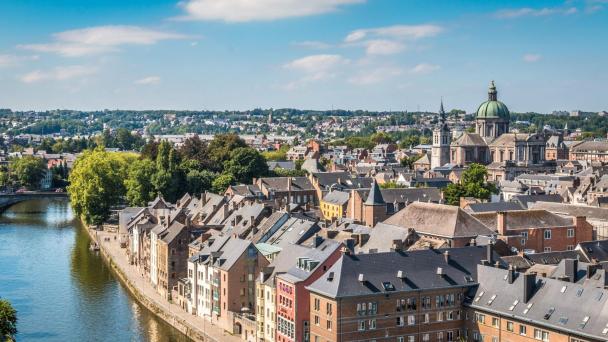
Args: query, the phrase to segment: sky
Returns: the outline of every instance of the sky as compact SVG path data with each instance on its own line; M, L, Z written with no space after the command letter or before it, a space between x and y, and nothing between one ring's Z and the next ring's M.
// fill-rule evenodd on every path
M567 110L608 111L608 0L525 1L469 0L86 0L1 0L0 6L0 108L19 110L75 109L80 110L122 109L213 110L243 110L259 108L339 109L437 111L441 97L448 109L457 108L472 112L487 98L487 86L492 79L496 82L499 98L514 112Z

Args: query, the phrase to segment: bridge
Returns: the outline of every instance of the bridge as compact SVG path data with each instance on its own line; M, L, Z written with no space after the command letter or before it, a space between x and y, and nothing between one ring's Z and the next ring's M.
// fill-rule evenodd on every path
M2 212L14 204L30 200L38 199L53 198L67 198L68 194L65 192L51 192L35 191L30 192L14 193L0 193L0 212Z

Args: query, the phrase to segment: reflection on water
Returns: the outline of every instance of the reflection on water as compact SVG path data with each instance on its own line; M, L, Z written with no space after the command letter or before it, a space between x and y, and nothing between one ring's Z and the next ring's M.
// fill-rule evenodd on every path
M114 276L98 254L89 250L89 237L74 217L68 202L62 199L28 201L11 207L0 218L0 296L9 299L18 310L19 324L18 341L170 341L181 342L189 340L134 301Z

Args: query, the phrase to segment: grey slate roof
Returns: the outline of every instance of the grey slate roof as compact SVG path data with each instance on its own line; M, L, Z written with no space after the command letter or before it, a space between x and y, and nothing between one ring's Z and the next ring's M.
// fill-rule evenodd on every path
M361 296L397 292L417 291L421 289L435 289L468 286L473 285L477 276L477 270L476 265L486 258L486 248L477 246L472 247L430 250L422 250L410 252L394 252L369 254L343 255L325 274L310 285L309 290L332 298ZM394 291L386 291L382 282L390 282L394 287ZM443 254L446 250L451 257L447 263ZM405 274L404 280L397 277L398 270ZM364 282L359 281L359 274L363 274ZM442 269L443 275L437 275L438 268ZM493 259L499 261L498 255L494 254Z
M602 221L608 220L608 208L601 208L579 205L567 204L548 202L539 201L531 204L530 207L532 209L542 209L561 214L575 216L584 216L589 219L604 220Z
M506 279L508 270L479 265L477 270L479 286L471 298L476 298L480 296L479 300L473 300L466 304L474 308L495 313L526 322L532 321L537 325L552 330L565 331L575 335L598 340L606 340L608 336L608 330L605 330L608 322L608 291L604 289L547 278L537 279L537 285L534 292L527 304L523 297L523 274L517 274L513 283L509 284Z
M294 264L283 274L278 275L278 278L288 280L294 283L308 279L316 269L330 257L336 250L340 248L341 244L332 240L326 239L316 248L308 248L304 254L299 256L305 258L318 262L319 264L315 267L309 270L306 270L297 266L297 264Z
M512 201L520 202L519 203L526 208L530 208L533 203L542 201L543 202L552 202L559 203L563 202L563 198L558 194L547 194L543 195L514 195L511 200Z
M514 210L514 211L505 211L506 219L506 226L507 230L527 229L536 228L547 228L573 226L574 225L573 220L550 212L545 210ZM487 212L483 213L476 213L472 215L484 224L490 229L495 230L497 226L497 212Z
M608 261L608 240L599 240L597 241L593 241L583 242L579 243L576 249L581 251L585 256L588 261L594 260L598 262L604 262Z
M473 213L490 212L504 211L515 210L524 210L523 206L518 202L490 202L488 203L473 203L468 205L467 209Z
M357 253L368 253L389 252L392 246L392 241L397 240L404 241L409 237L410 233L408 229L383 223L378 223L369 233L369 237L366 243L357 249Z
M383 205L386 203L383 198L382 194L378 185L375 179L374 179L369 193L365 203L367 205L375 206L376 205Z
M338 205L344 205L349 201L350 195L348 192L340 191L335 190L328 193L323 197L323 201L326 202Z

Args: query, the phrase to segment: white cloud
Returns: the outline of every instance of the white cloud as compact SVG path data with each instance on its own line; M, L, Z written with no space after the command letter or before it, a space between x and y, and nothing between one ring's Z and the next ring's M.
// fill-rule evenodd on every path
M405 49L405 45L399 42L388 40L379 39L381 40L371 40L365 42L366 48L366 53L370 55L387 55L399 53Z
M536 8L532 8L527 7L523 8L513 9L507 9L496 12L496 17L506 19L510 19L524 17L528 16L531 17L538 17L554 15L569 15L577 13L578 9L575 7L569 7L565 8L557 7L552 8L548 7L535 9Z
M293 42L292 45L305 48L316 49L326 49L331 47L331 45L327 43L319 41L303 41L299 42Z
M531 63L539 61L543 58L542 57L540 54L526 54L523 57L523 61Z
M179 4L187 14L176 19L189 20L216 20L228 22L244 22L266 20L272 20L321 14L335 11L346 5L364 3L366 0L186 0Z
M351 62L340 55L332 54L320 54L318 55L312 55L297 59L283 65L285 69L296 71L303 74L301 78L288 84L286 88L292 90L308 83L332 78L336 76L336 72L338 68Z
M97 73L97 67L92 67L80 65L73 65L71 66L59 67L46 71L35 70L20 77L20 80L24 83L35 83L45 81L64 81L91 75Z
M152 45L165 40L185 39L189 37L181 34L148 29L136 26L100 26L66 31L53 34L53 42L42 44L31 44L19 45L20 48L34 51L55 53L67 57L77 57L115 51L121 46L126 45Z
M365 29L361 29L353 31L346 36L345 42L350 43L360 41L370 36L379 37L408 40L414 40L423 38L436 36L443 31L443 28L439 26L430 24L426 24L422 25L397 25L384 27Z
M158 76L149 76L135 81L134 84L141 85L156 85L160 84L161 80L162 79Z
M0 53L0 67L10 67L19 65L26 61L36 60L40 58L37 56L27 56L11 55L7 54L1 55Z
M314 73L328 70L340 64L344 64L349 61L340 55L334 54L319 54L317 55L312 55L297 59L290 62L284 65L285 68L297 70L309 73Z
M403 70L399 68L382 67L368 71L362 72L355 76L351 77L348 81L353 84L358 85L367 85L376 84L384 81L391 78L401 75L403 72Z
M410 73L417 74L428 74L440 69L440 67L441 66L432 64L426 63L421 63L410 69Z

